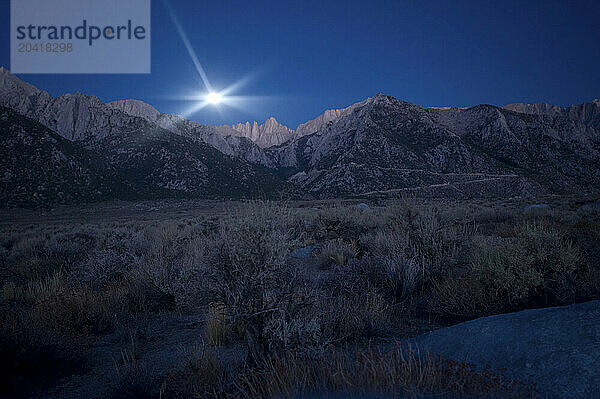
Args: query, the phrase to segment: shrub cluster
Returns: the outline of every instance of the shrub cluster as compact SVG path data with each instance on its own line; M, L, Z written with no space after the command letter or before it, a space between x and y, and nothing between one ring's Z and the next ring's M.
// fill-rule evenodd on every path
M505 238L481 237L474 238L470 253L470 258L466 271L460 274L450 274L435 283L435 295L431 302L433 310L438 313L466 317L471 317L513 311L531 307L538 307L572 303L587 297L593 297L595 289L595 281L590 276L591 271L585 262L580 250L556 228L547 224L536 222L519 225L514 236Z
M78 364L94 337L122 327L138 316L178 310L206 315L206 329L197 341L207 340L212 346L199 345L197 352L187 354L184 371L172 375L166 388L152 378L144 363L125 357L119 369L117 396L144 392L147 397L166 394L176 397L233 395L253 397L287 396L299 389L343 391L358 386L376 392L390 387L417 392L474 392L507 388L493 375L477 373L466 366L437 359L414 359L399 350L385 354L363 351L351 358L342 345L360 345L367 340L397 335L405 323L434 318L442 323L534 307L566 304L600 297L599 222L590 215L530 214L498 208L426 205L402 201L365 211L349 204L320 209L296 209L272 202L248 202L220 217L100 225L44 226L6 233L0 240L0 307L3 319L0 328L0 354L8 376L16 381L31 381L33 369L50 369L56 364ZM220 358L227 345L243 345L244 361L232 369ZM290 251L308 245L315 246L314 256L300 260L290 258ZM415 382L412 372L419 373L424 379ZM337 379L342 373L350 376L344 381Z

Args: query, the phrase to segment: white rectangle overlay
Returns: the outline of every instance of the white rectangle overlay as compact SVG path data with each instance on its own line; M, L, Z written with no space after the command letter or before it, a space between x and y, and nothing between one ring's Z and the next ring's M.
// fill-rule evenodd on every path
M33 73L48 74L145 74L151 73L151 0L11 0L10 38L11 42L11 72L21 74Z

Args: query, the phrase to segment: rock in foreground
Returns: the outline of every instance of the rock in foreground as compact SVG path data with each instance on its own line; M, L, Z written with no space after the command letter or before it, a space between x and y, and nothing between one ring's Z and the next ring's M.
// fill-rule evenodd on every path
M530 310L482 318L439 330L417 337L414 343L421 352L441 353L445 357L459 361L463 360L478 365L487 365L509 377L536 384L543 397L554 398L588 398L597 397L600 382L600 300L562 307Z

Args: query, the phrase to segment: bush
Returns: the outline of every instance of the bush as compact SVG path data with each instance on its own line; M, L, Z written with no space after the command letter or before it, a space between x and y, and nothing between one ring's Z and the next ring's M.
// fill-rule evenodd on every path
M70 280L60 271L42 281L30 282L24 287L18 286L6 283L2 292L6 300L10 293L11 306L20 307L30 315L37 325L41 328L75 337L83 337L91 335L105 333L111 330L120 322L126 321L132 314L167 308L172 302L153 287L146 285L144 281L118 281L109 283L102 287L95 289L86 284L79 284Z
M273 317L283 318L288 322L292 320L305 302L299 291L300 286L297 273L286 263L291 249L295 243L292 232L286 228L289 210L269 203L259 203L255 202L242 209L235 215L223 221L216 235L206 239L204 248L206 252L201 262L202 286L203 295L208 302L223 303L227 312L227 323L231 326L240 326L244 332L249 357L254 361L260 361L273 347L272 337L267 330L267 326Z
M468 270L462 276L449 276L435 283L436 294L433 304L434 310L460 316L472 317L493 313L505 312L540 306L548 306L575 302L582 292L581 285L589 284L582 277L587 274L587 269L581 258L580 251L555 228L539 223L523 224L514 238L492 239L481 237L474 241Z
M409 298L414 291L422 282L423 267L412 260L401 258L390 259L385 257L366 255L360 259L353 259L347 266L334 268L321 282L325 290L335 292L347 296L359 296L372 291L381 295L389 302L395 304L402 302Z
M320 350L323 344L324 340L322 332L321 321L317 316L306 313L302 315L297 314L294 318L286 317L285 312L277 312L269 319L264 332L269 339L269 353L276 353L283 349L293 348L296 350L303 350L309 352Z
M209 311L205 334L207 341L213 345L222 345L228 342L231 337L231 331L230 326L226 325L227 319L226 320L227 312L225 305L221 303L218 303L209 305Z
M356 238L370 230L376 228L381 223L383 219L377 211L364 212L354 205L346 206L338 205L319 211L313 216L314 220L312 224L314 230L313 234L317 240L338 239L349 241Z
M542 305L553 303L564 303L576 295L577 283L574 278L578 271L583 269L582 259L579 250L556 229L542 224L525 224L515 239L505 239L496 247L483 243L475 247L471 264L471 270L478 275L485 286L500 290L511 305L515 305L539 302Z
M395 323L393 309L381 294L372 291L361 292L361 295L344 295L325 299L316 306L315 315L319 321L324 344L336 344L355 341L366 338L380 337L390 332Z
M396 328L404 311L412 309L412 296L422 280L422 268L416 262L401 258L389 259L384 257L365 255L362 259L352 259L346 266L337 266L329 271L319 282L324 293L336 293L333 297L329 295L319 298L315 312L319 317L324 342L338 342L385 335Z
M109 296L97 294L87 287L70 288L58 275L40 285L32 308L33 314L45 328L69 334L73 336L100 333L108 331L114 324L114 315L119 312L115 311L119 303Z
M409 232L405 230L394 231L396 230L385 230L363 235L360 238L360 243L365 252L372 255L392 258L402 256L411 256L413 249L410 240Z
M471 237L477 227L468 219L456 219L456 216L448 212L444 213L437 208L418 209L411 207L393 208L388 216L385 228L370 232L360 237L361 249L367 254L386 257L391 259L396 258L413 259L422 265L426 280L440 273L445 269L457 263L464 241Z

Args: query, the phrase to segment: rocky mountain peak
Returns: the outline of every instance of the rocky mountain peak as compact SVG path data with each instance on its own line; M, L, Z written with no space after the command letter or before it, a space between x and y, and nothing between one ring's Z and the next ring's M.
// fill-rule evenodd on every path
M287 141L294 136L294 130L289 128L286 126L279 123L274 117L269 117L263 124L259 125L257 121L240 123L230 126L217 126L216 129L225 136L235 136L244 137L249 139L259 146L263 148L279 145Z
M367 102L378 103L382 103L399 102L399 100L392 96L387 95L380 92L374 96L367 99Z
M396 107L401 104L410 105L415 105L397 99L394 97L386 95L382 93L378 93L373 97L371 97L364 101L360 103L355 104L354 108L358 108L361 106L375 106L392 107Z
M300 137L310 135L320 130L325 126L330 123L334 123L340 119L344 116L350 114L352 110L369 100L365 100L365 101L357 103L345 108L339 109L329 109L324 111L321 115L314 119L301 124L297 127L296 132L296 137Z
M154 122L158 120L161 114L161 113L152 106L142 101L134 99L129 99L125 100L119 100L108 103L107 105L112 108L117 109L131 115L142 117L147 120Z
M345 108L339 109L331 109L324 111L321 115L314 119L299 125L296 130L296 137L301 137L309 135L321 130L325 126L332 124L340 120L344 117L351 114L354 110L358 110L366 107L379 106L394 106L400 103L397 99L379 92L374 96L353 104Z
M522 103L508 104L502 108L521 113L539 115L545 115L562 117L571 119L581 123L595 128L600 130L600 101L596 99L591 102L568 106L560 106L543 103L538 103L532 104Z
M264 125L269 126L275 126L279 125L281 126L274 117L270 117L265 121Z
M0 67L0 94L4 99L5 102L9 100L21 100L16 97L22 97L23 95L30 96L45 93L34 86L21 80L4 67Z

